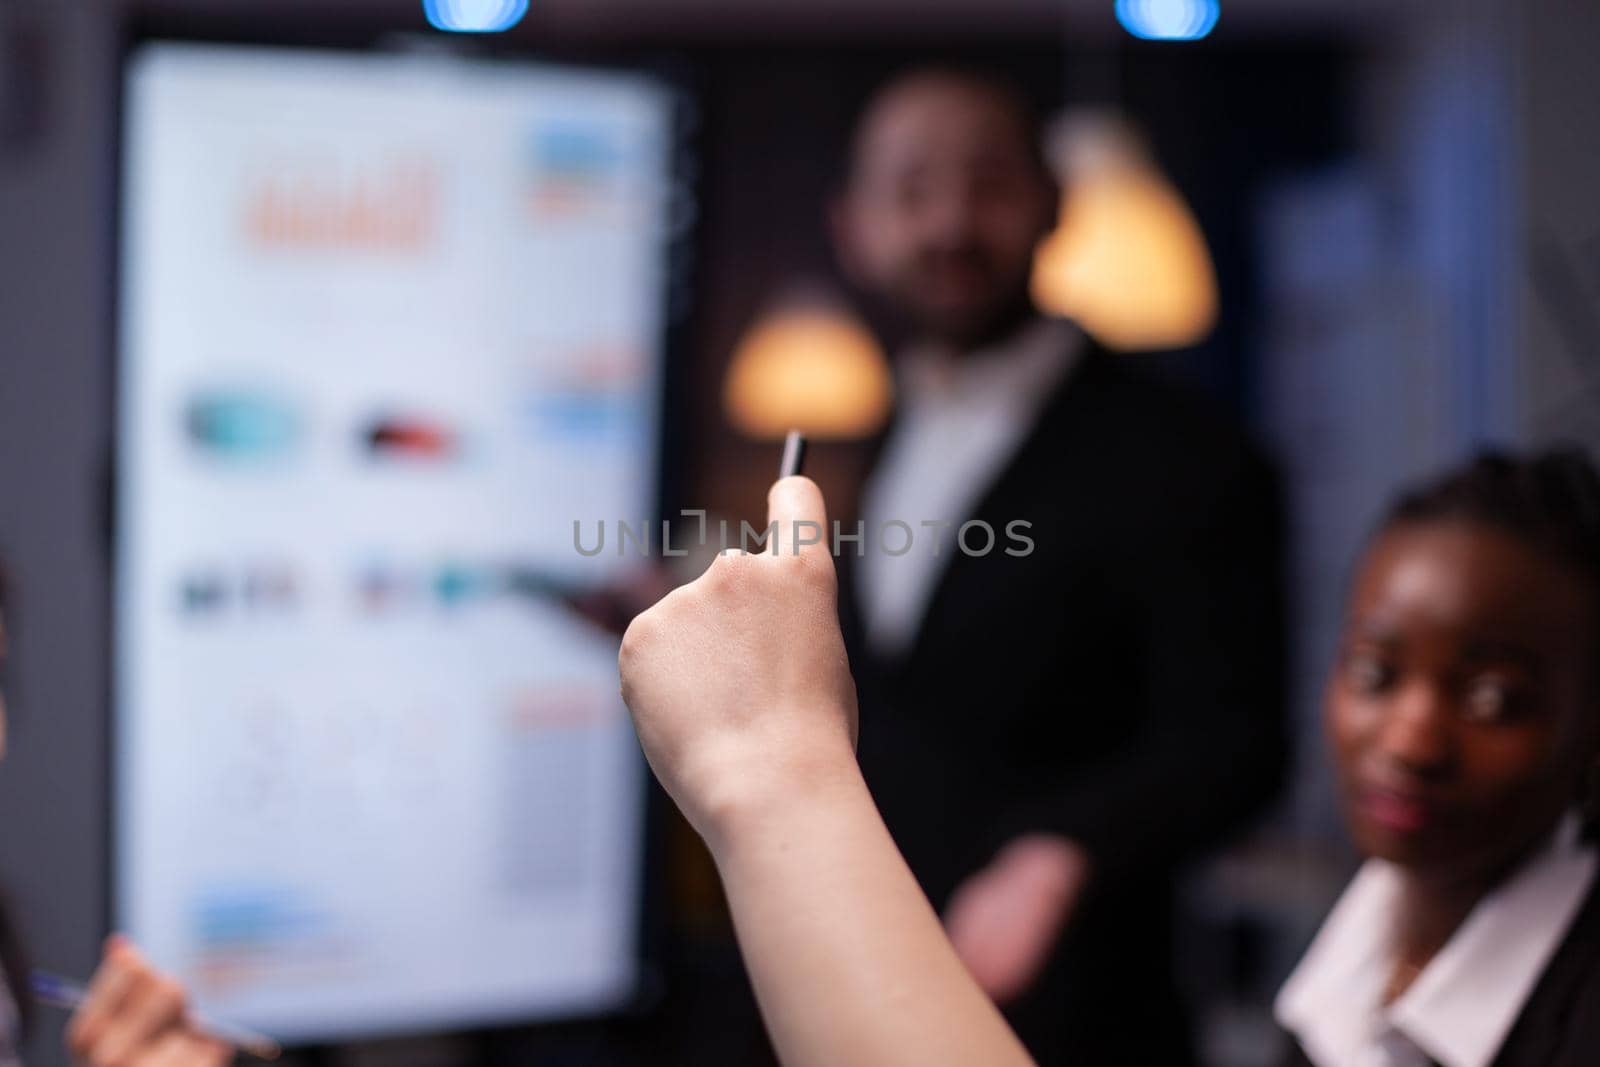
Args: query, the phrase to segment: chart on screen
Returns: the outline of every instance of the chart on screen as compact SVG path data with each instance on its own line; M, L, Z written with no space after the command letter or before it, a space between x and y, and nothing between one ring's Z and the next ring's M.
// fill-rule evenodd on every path
M638 75L451 58L151 42L131 53L126 73L119 323L115 882L118 923L193 987L203 1009L291 1040L607 1011L625 1001L637 980L644 771L617 691L614 642L552 599L520 594L508 575L534 573L574 589L608 582L638 560L577 552L573 525L644 519L654 508L673 141L671 93Z

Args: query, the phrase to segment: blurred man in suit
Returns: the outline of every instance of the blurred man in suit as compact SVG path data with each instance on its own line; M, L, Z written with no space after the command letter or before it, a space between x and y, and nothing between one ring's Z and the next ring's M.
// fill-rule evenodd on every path
M969 968L1043 1063L1170 1065L1193 1060L1172 962L1173 883L1183 864L1220 844L1274 795L1283 762L1279 512L1272 477L1238 432L1192 397L1146 378L1134 357L1109 355L1070 323L1041 316L1028 297L1033 250L1055 221L1057 197L1031 110L1007 87L967 73L927 70L897 79L876 96L858 123L849 173L832 217L839 262L895 352L898 408L862 498L863 554L843 543L841 609L861 696L860 762L891 830Z

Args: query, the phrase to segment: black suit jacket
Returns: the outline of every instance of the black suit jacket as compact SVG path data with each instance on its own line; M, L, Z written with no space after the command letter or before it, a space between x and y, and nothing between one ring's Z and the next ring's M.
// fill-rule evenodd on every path
M1235 430L1188 394L1145 378L1133 358L1091 348L1045 405L1036 426L974 511L997 532L999 547L986 557L950 556L908 654L889 662L874 657L863 640L848 552L841 561L841 610L861 705L860 759L869 785L899 846L936 908L1005 842L1029 830L1063 834L1085 846L1096 864L1094 887L1037 986L1007 1014L1043 1063L1172 1065L1190 1059L1171 963L1170 884L1181 863L1215 845L1273 795L1283 767L1281 542L1279 502L1268 467ZM1007 555L1006 527L1025 520L1035 549L1024 558ZM955 516L898 516L910 524Z
M1597 881L1522 1009L1490 1067L1591 1067L1600 1062L1600 881ZM1284 1067L1312 1067L1311 1062L1293 1042Z

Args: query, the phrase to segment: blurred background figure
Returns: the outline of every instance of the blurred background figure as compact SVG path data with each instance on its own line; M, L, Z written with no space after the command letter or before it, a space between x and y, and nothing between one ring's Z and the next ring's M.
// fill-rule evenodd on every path
M1002 1005L1032 1053L1044 1063L1185 1063L1194 1057L1173 971L1173 886L1181 868L1264 809L1284 771L1280 517L1272 477L1240 435L1193 397L1153 383L1067 322L1040 314L1028 296L1035 249L1055 220L1057 197L1033 114L1015 90L975 74L927 69L891 81L862 115L834 225L844 270L873 306L897 365L898 407L864 492L865 555L842 560L854 581L841 600L856 638L851 658L861 696L861 766L887 823L980 985Z
M1492 444L1600 446L1600 98L1592 91L1600 9L1497 0L1405 5L1362 0L259 0L8 0L0 14L0 552L32 597L8 654L13 718L0 780L0 882L34 959L73 976L92 973L114 921L216 1016L290 1037L300 1067L759 1063L764 1044L710 857L649 783L616 691L614 628L697 562L696 533L760 520L784 430L810 432L808 471L871 556L841 544L863 704L863 757L970 964L1015 1017L1134 989L1094 1027L1096 1038L1137 1007L1128 1054L1159 1058L1187 1010L1202 1063L1268 1067L1282 1047L1271 1004L1356 865L1322 741L1323 698L1352 560L1397 486ZM1283 666L1293 765L1272 811L1232 847L1216 849L1269 789L1281 735L1241 733ZM1054 952L1074 944L1108 963L1102 990L1073 987ZM31 1067L69 1062L48 1015L29 1030ZM1284 546L1287 618L1270 633L1267 581ZM961 553L961 520L994 525L989 554ZM935 823L947 793L980 798L972 819ZM1267 467L1279 472L1287 538L1274 541ZM984 724L969 752L946 743L956 715ZM1208 789L1219 751L1240 756L1239 773ZM1191 761L1155 772L1205 722ZM895 71L947 71L882 94ZM901 184L900 161L936 151Z

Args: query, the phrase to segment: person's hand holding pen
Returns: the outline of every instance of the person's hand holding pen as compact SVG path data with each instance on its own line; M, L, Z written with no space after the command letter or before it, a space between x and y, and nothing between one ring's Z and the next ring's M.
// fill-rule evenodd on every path
M720 836L723 821L762 801L810 791L837 773L855 774L856 698L837 618L836 585L822 497L815 484L801 476L779 480L769 492L769 520L778 530L764 553L723 552L700 578L669 593L626 630L619 658L623 690L653 769L695 828L710 841Z
M630 625L619 655L621 685L650 765L689 820L708 842L726 891L745 961L778 1056L789 1067L913 1067L934 1063L981 1063L995 1067L1022 1067L1028 1055L963 966L881 821L855 761L856 699L837 616L837 590L823 498L811 480L782 476L769 492L769 522L777 525L776 545L763 554L724 553L701 577L669 594Z
M107 942L102 962L91 980L83 1000L68 1023L66 1042L75 1063L90 1067L219 1067L234 1060L234 1047L199 1027L189 1011L183 986L155 970L129 940L115 934Z

